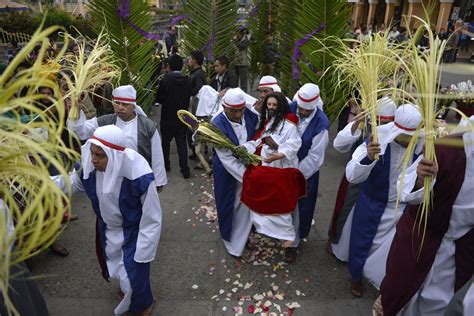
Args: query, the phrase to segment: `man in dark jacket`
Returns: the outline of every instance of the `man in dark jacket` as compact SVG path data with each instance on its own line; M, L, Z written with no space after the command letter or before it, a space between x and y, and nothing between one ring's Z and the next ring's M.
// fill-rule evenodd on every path
M171 55L177 46L176 31L176 27L174 26L169 26L167 31L165 32L164 36L164 40L168 56Z
M221 98L229 88L238 88L238 79L234 71L229 69L229 59L225 56L221 56L216 59L215 65L216 77L211 81L210 85L217 91L218 91Z
M267 32L263 49L263 58L261 62L261 76L270 75L274 75L274 68L277 61L280 56L273 41L273 35L271 32Z
M188 167L186 138L187 128L179 119L176 112L181 109L188 110L189 106L189 102L191 95L191 83L190 78L182 73L183 59L178 55L171 55L168 61L171 72L164 75L159 85L157 93L157 102L162 105L160 127L162 138L162 145L166 170L170 171L170 162L169 157L171 140L175 138L178 152L180 171L185 179L190 178L190 172Z
M188 65L190 70L191 90L191 113L196 114L198 99L197 95L202 86L206 84L207 80L206 75L202 67L204 59L202 52L198 51L193 51L190 55L188 61ZM187 137L188 145L193 154L188 157L192 160L196 160L197 158L194 145L193 146L192 135L193 134L189 129L187 132Z

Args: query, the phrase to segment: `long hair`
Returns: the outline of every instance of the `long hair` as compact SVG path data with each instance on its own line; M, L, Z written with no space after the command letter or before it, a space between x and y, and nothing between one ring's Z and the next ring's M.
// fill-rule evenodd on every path
M289 104L286 98L283 93L277 92L273 92L267 95L263 98L263 103L260 122L259 129L260 130L264 129L267 122L267 118L269 117L268 112L267 102L269 98L274 98L277 100L278 108L274 121L268 130L270 133L274 132L280 123L285 120L286 115L290 112Z

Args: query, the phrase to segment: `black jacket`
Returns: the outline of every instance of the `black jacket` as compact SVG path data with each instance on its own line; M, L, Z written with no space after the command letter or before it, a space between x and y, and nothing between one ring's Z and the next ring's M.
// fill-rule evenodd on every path
M196 96L203 85L205 85L207 81L205 73L201 66L197 68L190 71L191 87L191 94L192 96Z
M238 86L238 79L234 71L230 70L227 70L224 74L221 85L221 90L225 89L228 88L237 88ZM215 76L212 80L210 85L216 90L220 91L220 90L218 90L217 80Z
M184 126L177 116L177 111L181 109L188 110L191 93L191 81L189 77L180 72L172 72L164 75L163 79L160 81L156 96L156 101L162 105L161 114L161 126Z

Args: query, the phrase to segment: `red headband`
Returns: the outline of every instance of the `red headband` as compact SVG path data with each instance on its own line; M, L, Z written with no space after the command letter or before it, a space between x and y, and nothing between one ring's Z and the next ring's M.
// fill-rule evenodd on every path
M123 151L125 150L125 147L124 147L117 145L111 143L99 138L95 136L93 136L88 139L94 139L98 141L104 145L108 147L116 150Z
M406 131L416 131L417 128L411 128L405 127L401 125L396 122L394 122L394 125L399 128Z
M377 119L382 120L394 120L395 116L381 116L377 115Z
M230 104L224 101L223 103L224 105L225 106L233 108L239 108L245 106L246 103L245 102L238 104Z
M113 100L116 101L131 102L135 103L136 101L136 99L129 98L115 97L114 95Z
M319 98L319 94L314 97L310 99L306 99L302 97L301 96L298 92L298 95L299 99L303 101L304 102L311 102L317 100Z
M264 86L275 85L279 84L276 82L271 82L267 83L263 83L259 84L259 87Z

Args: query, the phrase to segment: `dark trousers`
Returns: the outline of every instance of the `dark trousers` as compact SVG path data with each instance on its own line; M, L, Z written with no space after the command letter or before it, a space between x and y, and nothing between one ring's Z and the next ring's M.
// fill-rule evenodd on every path
M170 152L170 146L172 140L174 137L177 148L179 160L180 172L189 172L187 150L187 143L186 138L187 128L185 125L179 126L165 126L161 125L160 127L162 140L162 146L164 158L165 165L166 169L170 169L170 158L169 160Z
M247 92L248 86L247 82L248 74L248 67L246 66L235 66L235 68L234 70L238 78L239 83L240 83L239 87L245 92Z

